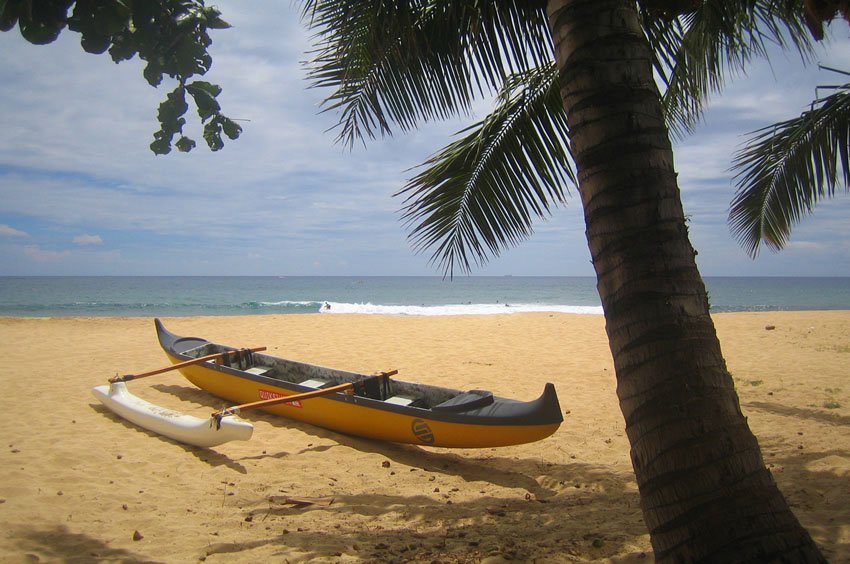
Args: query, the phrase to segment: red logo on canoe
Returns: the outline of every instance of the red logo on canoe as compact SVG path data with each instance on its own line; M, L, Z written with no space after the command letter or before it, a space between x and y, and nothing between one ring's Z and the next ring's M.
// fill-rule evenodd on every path
M263 400L286 397L285 395L277 392L267 390L259 389L258 394L260 399ZM286 405L298 408L302 407L300 401L296 401L279 404L282 405Z
M418 440L425 444L433 444L435 440L435 437L429 425L423 419L413 419L411 426L411 430Z

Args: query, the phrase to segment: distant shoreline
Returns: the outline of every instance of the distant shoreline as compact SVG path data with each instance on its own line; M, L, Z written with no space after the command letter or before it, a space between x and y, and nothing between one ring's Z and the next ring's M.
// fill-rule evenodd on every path
M471 313L451 315L427 316L389 314L359 313L355 312L330 315L319 312L309 313L266 313L244 314L196 315L84 315L30 316L0 315L0 320L14 321L89 320L152 320L156 318L184 320L218 320L244 318L248 319L284 317L294 316L299 317L308 317L312 316L324 318L350 317L399 319L410 318L429 318L450 320L454 318L477 318L527 316L603 317L603 313L547 312L523 312L492 314L477 314ZM710 312L711 317L720 316L730 316L786 314L811 314L850 313L850 308L845 309L797 310L726 311Z
M0 316L41 317L165 317L324 313L333 315L343 313L388 314L407 316L434 316L528 312L547 312L601 314L602 308L594 277L537 277L505 276L458 278L450 281L437 277L25 277L0 277ZM743 311L825 311L850 309L850 277L758 277L709 278L705 279L712 313Z

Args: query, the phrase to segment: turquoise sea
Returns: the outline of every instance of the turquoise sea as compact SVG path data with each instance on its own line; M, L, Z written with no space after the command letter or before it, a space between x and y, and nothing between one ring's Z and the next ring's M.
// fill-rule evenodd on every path
M444 279L440 277L0 277L0 315L28 317L65 316L177 316L324 313L366 313L408 315L447 315L504 313L538 311L602 314L594 277L541 277L505 276ZM850 309L850 278L782 277L707 277L706 281L713 312L745 311Z

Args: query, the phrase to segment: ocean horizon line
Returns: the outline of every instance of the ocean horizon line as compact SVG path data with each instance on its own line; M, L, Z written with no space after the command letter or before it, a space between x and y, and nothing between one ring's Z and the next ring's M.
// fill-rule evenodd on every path
M603 313L594 276L476 276L448 279L437 276L373 276L56 276L0 277L0 315L21 317L70 316L179 316L326 313L358 313L396 315L474 315L529 312ZM711 312L745 311L850 309L850 277L705 277Z

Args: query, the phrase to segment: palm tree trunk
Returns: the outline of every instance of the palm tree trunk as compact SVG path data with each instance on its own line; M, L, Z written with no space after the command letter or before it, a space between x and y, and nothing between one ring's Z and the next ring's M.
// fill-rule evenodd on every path
M571 129L571 145L579 173L579 189L584 209L587 236L606 319L606 328L617 374L617 391L631 447L631 457L640 492L642 509L658 562L760 562L784 559L796 562L823 562L823 556L789 508L765 465L757 442L744 417L710 317L707 295L688 236L673 160L673 155L651 66L651 52L641 28L634 0L552 0L547 5L561 81L561 93Z

